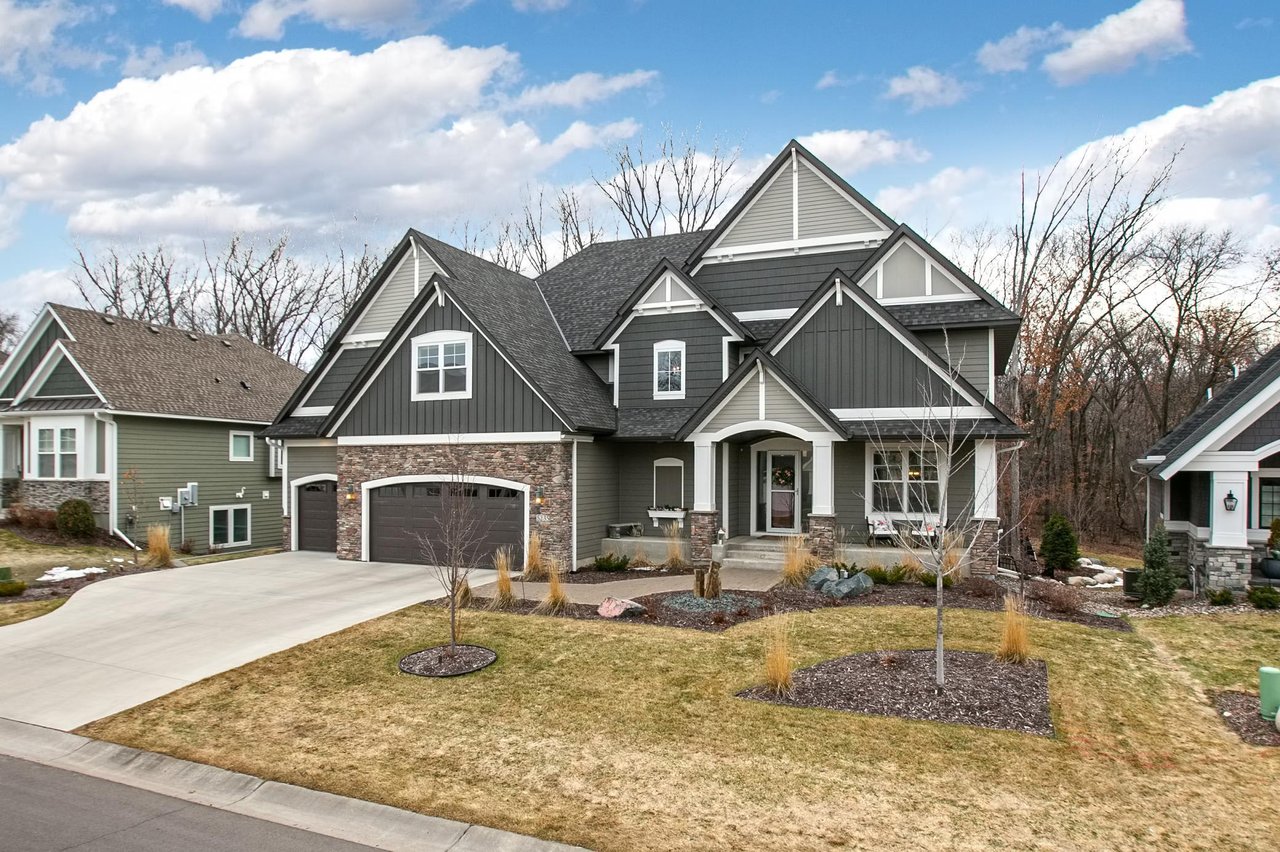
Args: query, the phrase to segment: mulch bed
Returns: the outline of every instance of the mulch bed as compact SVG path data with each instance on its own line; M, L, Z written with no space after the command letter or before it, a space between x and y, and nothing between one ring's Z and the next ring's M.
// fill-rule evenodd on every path
M946 689L939 695L935 690L933 650L864 652L831 660L793 672L793 688L789 695L779 696L760 685L739 693L740 697L786 706L812 707L874 715L960 724L1052 737L1054 733L1049 710L1047 668L1041 660L1024 665L1004 664L986 653L951 651L944 652Z
M1260 697L1254 694L1235 691L1223 691L1211 694L1216 708L1225 723L1244 741L1250 745L1280 747L1280 731L1277 730L1275 722L1263 719L1260 714Z
M575 572L562 574L562 581L566 583L581 584L593 584L626 580L643 579L658 577L681 576L692 576L694 571L690 568L672 569L665 568L629 569L618 571L601 571L588 567L584 567Z
M495 661L497 656L493 650L480 646L460 644L451 650L451 646L443 645L416 652L401 659L398 669L407 674L426 677L451 677L471 673L486 667Z
M83 547L87 546L117 549L132 552L132 548L119 539L100 529L95 530L93 536L85 539L70 539L55 530L22 526L12 522L0 524L0 527L23 539L37 544L64 547Z

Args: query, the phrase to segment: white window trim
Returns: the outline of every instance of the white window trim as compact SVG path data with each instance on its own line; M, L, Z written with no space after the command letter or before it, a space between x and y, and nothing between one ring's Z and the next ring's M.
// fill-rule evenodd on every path
M677 399L681 400L686 398L687 377L686 343L682 340L663 340L654 344L653 351L653 396L655 400ZM681 365L680 375L681 381L681 387L679 391L659 391L658 386L658 358L660 353L678 351L680 355Z
M950 460L942 450L911 443L891 443L879 445L872 442L866 444L864 492L866 516L898 520L932 520L940 524L942 520L942 505L930 512L913 511L906 508L909 504L909 496L906 492L906 464L904 459L903 468L903 491L901 495L904 499L902 511L881 511L874 508L874 455L878 452L931 452L937 455L939 499L944 504L946 500L946 490L949 486Z
M234 548L250 546L252 542L252 504L230 504L211 506L209 510L209 517L208 538L210 548ZM248 512L247 530L248 538L243 541L234 541L229 539L234 535L234 510L244 509ZM228 512L227 527L228 541L221 544L214 543L214 514L220 511Z
M655 459L653 463L653 490L651 506L657 506L656 492L657 488L657 469L660 467L679 467L681 476L680 495L681 495L680 506L684 505L685 481L684 461L680 459L672 457L661 458Z
M248 431L233 430L229 432L228 445L228 460L232 462L253 462L255 459L255 433ZM235 453L235 439L238 437L245 437L246 435L249 439L249 453L248 457L238 456Z
M76 419L62 419L42 422L33 419L26 424L24 431L29 447L29 462L22 478L27 479L45 481L73 481L87 478L85 469L86 463L86 452L82 424ZM64 431L71 431L75 436L76 450L74 454L76 459L75 470L71 476L61 476L61 458L64 454L61 450L61 436ZM43 430L53 431L53 453L43 453L39 452L39 433ZM52 455L54 463L54 476L40 476L40 455Z
M456 330L443 330L420 335L411 339L410 354L410 397L412 401L423 401L461 399L471 399L473 389L474 357L473 333ZM417 389L418 370L417 363L419 347L426 345L442 346L449 343L463 343L465 347L466 368L465 373L466 385L463 391L443 391L419 393ZM443 347L441 353L441 363L443 367Z

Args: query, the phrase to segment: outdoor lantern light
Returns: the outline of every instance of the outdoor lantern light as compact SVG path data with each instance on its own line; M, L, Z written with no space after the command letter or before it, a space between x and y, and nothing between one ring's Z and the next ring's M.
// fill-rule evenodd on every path
M544 504L544 491L543 487L539 486L534 488L534 500L536 505L541 506Z
M1235 497L1233 491L1229 490L1223 501L1225 509L1229 512L1234 512L1238 505L1238 498Z
M349 486L346 492L346 497L347 501L354 502L357 498L357 494L353 486Z

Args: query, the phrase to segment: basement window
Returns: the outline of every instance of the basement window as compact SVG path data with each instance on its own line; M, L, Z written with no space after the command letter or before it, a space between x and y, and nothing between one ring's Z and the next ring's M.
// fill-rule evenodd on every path
M246 504L236 506L215 506L210 509L210 545L214 548L248 546L251 542L251 507Z

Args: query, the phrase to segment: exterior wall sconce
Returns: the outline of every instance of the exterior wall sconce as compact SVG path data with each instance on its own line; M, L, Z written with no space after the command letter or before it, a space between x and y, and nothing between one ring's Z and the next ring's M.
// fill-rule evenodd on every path
M1238 499L1230 489L1223 501L1226 511L1233 512L1237 509L1238 503Z
M534 501L535 505L540 506L544 505L545 499L544 487L538 486L534 488Z
M345 497L348 502L353 502L358 499L358 495L354 487L355 486L348 486Z

